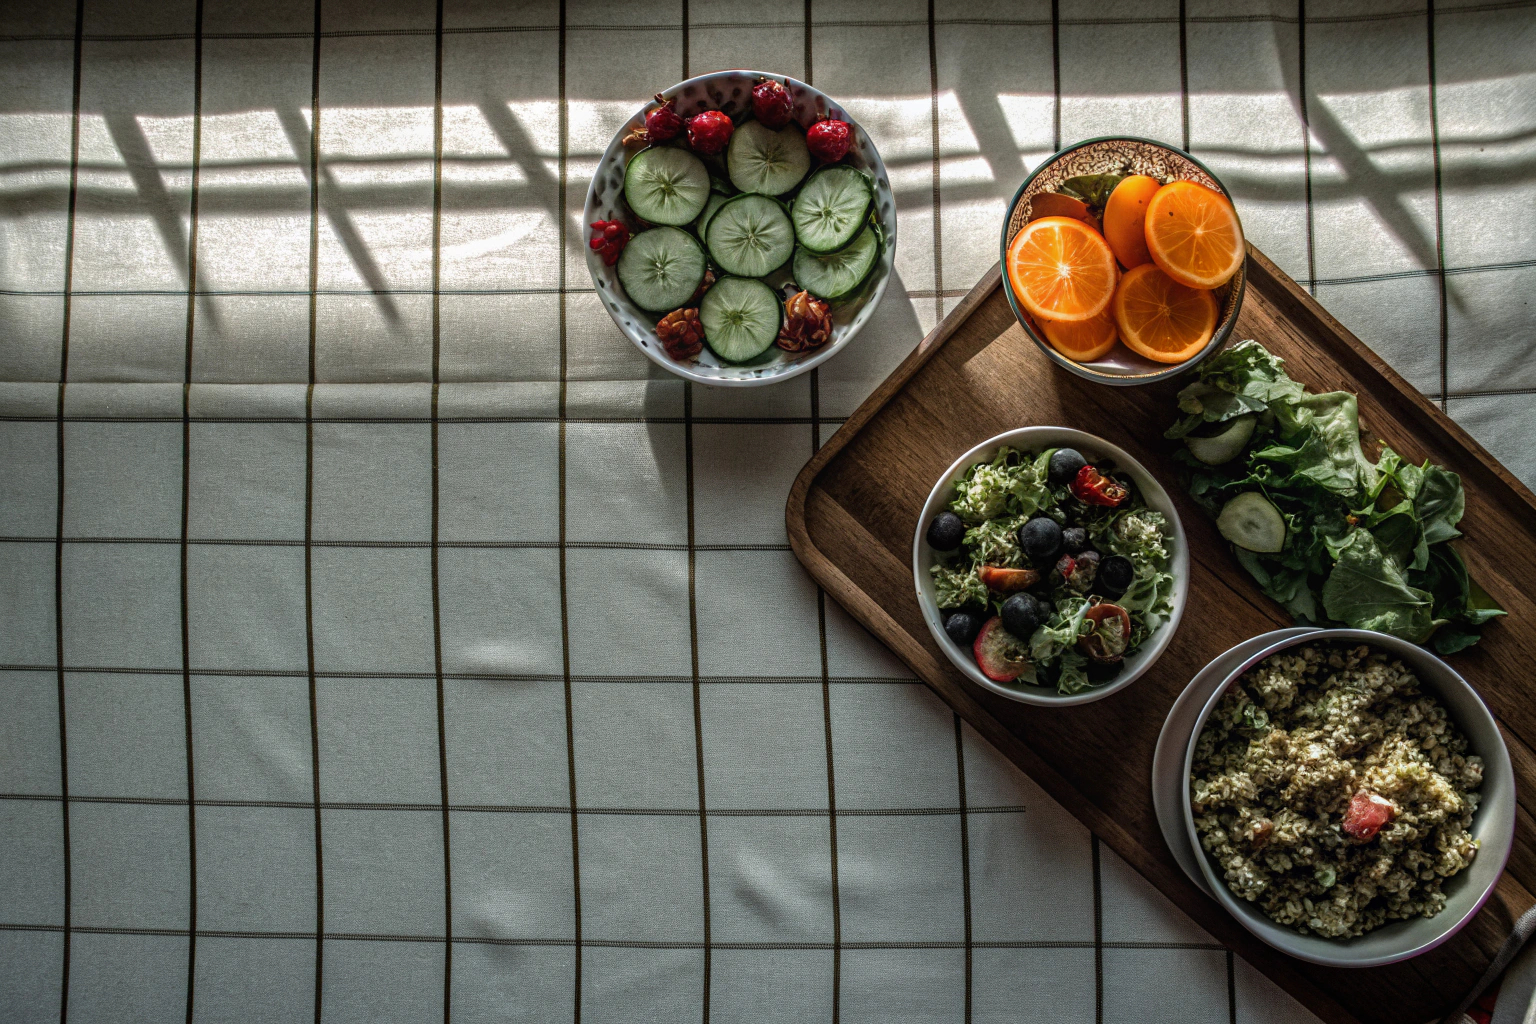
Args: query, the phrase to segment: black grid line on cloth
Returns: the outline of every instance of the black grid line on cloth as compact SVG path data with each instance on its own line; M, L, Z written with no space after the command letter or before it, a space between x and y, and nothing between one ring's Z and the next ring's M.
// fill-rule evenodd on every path
M1317 286L1372 283L1409 278L1436 276L1442 272L1434 267L1343 276L1315 278ZM445 296L562 295L595 294L592 288L529 288L495 289L441 289L439 294ZM361 289L317 289L313 293L319 296L369 296L374 297L431 296L431 289L393 288ZM238 289L198 289L192 293L199 297L297 297L311 295L308 290ZM1536 267L1536 258L1482 264L1444 267L1443 274L1452 276ZM187 290L142 289L75 290L70 293L75 297L109 297L186 296ZM914 288L907 291L908 298L958 298L970 293L968 288L935 289ZM62 297L63 289L0 289L0 296L19 297ZM807 418L747 417L697 417L695 422L750 422L759 418L767 422L805 422ZM426 417L371 420L367 417L318 417L315 422L425 422ZM479 417L443 417L443 422L482 422ZM615 422L611 419L569 417L568 422ZM528 420L554 422L554 417L512 417L514 421ZM217 417L194 416L197 422L221 422ZM114 421L132 422L133 416L105 417ZM266 417L261 422L285 422L282 417ZM651 417L646 422L667 422L667 418ZM633 382L641 379L613 378ZM198 382L200 386L218 382ZM487 422L504 422L500 418Z
M63 544L66 489L66 421L64 413L69 366L75 238L78 190L84 14L84 0L76 0L73 46L70 184L66 220L59 382L57 389L56 459L56 505L54 559L55 664L57 692L62 858L62 950L59 1022L67 1024L71 969L72 937L72 847L71 843L66 681L64 649L63 576Z
M183 699L187 808L189 885L188 904L189 926L185 1015L187 1024L194 1019L198 917L197 830L195 790L188 584L191 445L191 423L190 410L197 302L194 292L198 274L197 259L202 126L204 1L196 0L193 72L192 166L187 244L187 295L182 393L180 544L179 559L181 674Z
M660 424L683 425L684 419L678 416L614 416L610 417L570 416L562 420L557 416L478 416L474 417L442 417L441 422L457 424L557 423L580 424ZM387 424L427 424L428 417L314 417L310 419L286 417L220 416L216 417L194 417L193 422L201 424L300 424L304 423ZM715 416L694 416L695 425L803 425L812 423L810 416L749 416L737 417ZM119 416L77 414L63 416L64 422L138 423L180 423L180 417L171 415ZM0 422L55 422L58 416L42 414L0 414ZM841 424L842 419L828 418L821 422ZM572 546L587 542L571 542ZM35 382L48 385L54 382Z
M1229 948L1225 949L1225 960L1227 991L1228 1019L1229 1024L1236 1024L1238 1019L1235 974L1235 961L1234 952Z
M930 126L932 153L932 234L935 326L944 318L942 294L943 289L941 207L941 163L938 73L935 14L935 0L928 0L927 13L927 33L930 87Z
M1051 0L1051 35L1053 86L1053 112L1052 117L1053 139L1053 152L1061 150L1061 86L1060 53L1060 31L1061 21L1059 7L1059 0Z
M706 813L711 817L887 817L939 817L982 814L1025 814L1029 809L1021 804L979 806L893 807L831 811L818 808L711 808ZM322 801L319 806L327 810L441 812L445 807L437 803L411 803L339 801ZM583 816L642 816L693 817L699 812L690 808L664 807L581 807L574 812ZM448 804L447 810L466 813L569 814L572 809L561 805ZM189 802L184 798L89 795L70 796L71 803L184 807ZM315 805L307 801L216 799L199 799L194 802L201 807L244 807L310 809ZM61 801L61 797L51 794L0 793L0 801L44 803Z
M430 570L437 744L441 813L444 909L443 1022L447 1024L451 1017L453 928L452 858L442 641L440 566L439 396L441 337L441 263L443 135L443 59L444 1L436 0L434 34L433 179L431 263L432 287L431 322L432 364L430 447L431 474L430 531Z
M155 537L69 536L62 538L64 544L114 545L178 545L226 547L302 547L305 543L299 539L242 539ZM364 549L429 549L434 547L433 541L383 540L327 540L311 542L313 548ZM556 550L559 542L543 541L439 541L435 546L441 548L479 550L523 549ZM588 550L654 551L687 551L686 543L594 542L568 542L568 548ZM787 552L792 550L789 544L764 543L760 544L696 544L696 550L731 552L745 551L764 552L770 551ZM0 536L0 544L34 544L47 538L43 536Z
M671 941L610 939L586 939L583 946L604 948L697 950L710 949L777 951L782 950L830 950L831 942L777 942L721 941L705 946L703 942L682 940ZM959 941L852 941L842 944L846 950L957 950L965 947ZM549 937L517 938L460 936L453 939L452 944L573 948L575 940ZM980 941L973 942L973 949L1000 950L1032 949L1079 950L1094 948L1093 942L1034 940L1006 941ZM436 944L448 941L442 936L383 933L327 932L326 940ZM1218 951L1225 948L1215 943L1135 941L1110 941L1102 944L1109 949L1164 950L1199 950ZM164 936L188 936L188 929L79 926L74 931L84 934ZM215 937L288 940L310 938L309 932L255 931L204 929L197 932L202 937ZM52 925L0 923L0 932L60 932L62 926Z
M1426 13L1421 7L1395 11L1321 16L1310 19L1317 24L1361 24L1416 18ZM445 28L445 35L558 33L563 27L557 24L522 25L490 24ZM1063 24L1088 27L1114 25L1163 25L1176 23L1175 16L1078 17L1061 19ZM1046 19L1022 17L949 17L936 19L938 25L1021 27L1044 27ZM650 23L570 23L563 26L566 32L672 32L673 25ZM1296 18L1278 14L1191 15L1187 21L1198 24L1296 23ZM87 33L83 39L92 42L189 41L193 36L188 33L164 32L160 33ZM323 39L341 39L433 35L431 29L334 29L321 33ZM926 19L827 19L820 24L834 28L923 27ZM207 40L271 40L311 38L309 33L293 31L206 32ZM1536 7L1536 0L1505 0L1443 9L1440 14L1474 14ZM69 41L73 36L56 33L19 33L0 35L0 42ZM761 28L760 21L701 21L691 24L697 29Z
M252 678L307 678L311 674L307 669L241 668L205 668L193 667L193 676ZM703 685L778 684L820 684L820 676L701 676L698 681ZM571 677L574 682L631 683L640 684L671 683L692 685L692 675L617 676L572 673ZM435 679L435 673L414 671L318 671L313 674L319 679ZM444 679L522 682L560 682L565 676L528 673L473 673L444 671ZM131 666L65 665L64 672L127 675L178 675L180 668ZM832 681L841 684L885 684L909 686L921 681L910 677L888 677L832 676ZM0 664L0 672L53 672L57 667L52 664Z
M309 175L310 195L308 337L307 369L308 379L305 401L305 489L304 554L307 691L311 748L311 779L314 809L313 819L315 870L315 921L314 1020L319 1024L323 1011L325 911L323 833L320 786L320 757L318 715L318 683L314 635L313 542L314 512L314 425L313 404L316 381L319 265L320 167L322 20L322 0L314 0L311 64L311 122Z
M1106 945L1103 936L1103 908L1100 840L1096 834L1090 834L1093 890L1093 931L1095 1002L1095 1024L1104 1024L1104 975L1103 952Z
M1191 144L1190 117L1190 102L1188 80L1188 35L1187 0L1179 0L1178 13L1179 43L1179 63L1182 139L1182 148L1186 153L1190 152Z
M1305 223L1307 266L1307 276L1305 284L1310 294L1316 295L1317 284L1315 246L1312 160L1312 146L1308 108L1306 62L1306 0L1297 0L1297 72L1298 80L1297 99L1302 127L1302 140L1306 218Z
M712 978L712 919L708 833L708 813L704 757L697 604L697 565L693 397L694 383L685 379L683 386L688 609L692 702L700 846L701 896L703 948L701 1017L703 1024L709 1024L711 1012ZM681 66L683 80L689 79L690 51L689 0L681 0Z
M565 0L560 0L558 47L558 178L559 268L558 333L559 355L558 497L558 564L563 690L573 894L573 1023L581 1024L582 1010L583 944L578 810L573 713L573 683L569 621L567 546L568 325L567 282L568 243L567 186L569 143L569 117L567 87L567 9Z
M970 851L963 732L962 719L955 713L953 719L957 774L958 814L959 818L965 960L964 965L964 1019L969 1024L972 1018L973 994L973 928L972 917Z
M1442 161L1438 120L1438 101L1436 35L1436 12L1434 0L1428 0L1426 15L1428 91L1432 152L1434 191L1436 271L1439 309L1439 329L1440 405L1442 411L1447 411L1449 396L1448 371L1448 310L1446 272L1444 252Z
M827 781L827 808L829 851L829 874L833 931L832 952L832 1024L839 1024L841 1016L842 946L842 921L837 819L836 771L831 708L831 684L826 623L826 591L816 582L819 659ZM819 367L810 372L810 399L812 455L818 453L822 443L819 377ZM814 0L805 0L803 33L804 55L804 82L813 85Z

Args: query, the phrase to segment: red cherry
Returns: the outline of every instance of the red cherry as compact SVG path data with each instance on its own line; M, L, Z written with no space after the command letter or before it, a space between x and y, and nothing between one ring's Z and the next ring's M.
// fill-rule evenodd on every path
M754 117L767 127L778 130L788 124L793 112L792 100L788 91L782 83L771 79L764 79L755 86L752 91Z
M645 114L645 130L648 142L659 142L669 140L675 137L683 127L683 119L675 112L676 99L664 100L659 92L655 97L659 106Z
M812 125L806 132L806 142L811 154L824 163L833 163L842 159L848 152L851 142L851 130L847 122L834 119L827 119Z
M718 153L726 146L734 129L731 119L720 110L706 110L687 120L687 136L690 147L701 154L710 155Z

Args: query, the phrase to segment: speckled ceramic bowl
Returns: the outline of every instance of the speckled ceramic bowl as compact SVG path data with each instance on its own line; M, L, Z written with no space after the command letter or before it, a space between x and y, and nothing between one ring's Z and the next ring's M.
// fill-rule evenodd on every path
M1354 629L1323 629L1282 638L1244 658L1211 693L1190 730L1181 766L1184 791L1181 810L1185 833L1209 892L1249 931L1273 947L1298 958L1331 967L1371 967L1397 962L1422 954L1446 942L1475 916L1492 894L1511 854L1516 817L1515 778L1508 750L1494 717L1475 691L1453 668L1424 648L1386 634ZM1197 742L1211 713L1234 681L1272 655L1301 645L1332 642L1372 645L1399 659L1416 675L1424 691L1436 696L1468 741L1468 752L1483 758L1484 772L1480 802L1469 830L1481 846L1468 868L1445 882L1447 903L1435 917L1393 921L1358 937L1341 940L1300 932L1271 920L1253 904L1234 895L1223 880L1221 867L1202 849L1187 791Z
M1001 234L1000 258L1006 268L1008 244L1029 219L1031 200L1038 193L1054 191L1067 179L1078 175L1107 173L1148 175L1164 183L1179 179L1192 180L1232 197L1220 180L1197 160L1187 154L1151 140L1129 137L1113 137L1088 140L1064 149L1042 163L1023 183L1011 203ZM1179 364L1157 363L1134 353L1119 343L1104 358L1083 364L1061 354L1047 341L1029 313L1018 303L1005 273L1002 280L1008 300L1025 331L1049 358L1077 375L1097 382L1119 386L1139 385L1161 380L1188 370L1222 347L1232 333L1244 293L1246 280L1246 259L1234 277L1216 293L1221 306L1221 316L1210 342L1198 354Z
M897 234L895 204L886 169L868 135L848 113L820 91L796 79L749 70L729 70L697 76L663 91L663 98L677 98L677 112L686 118L706 109L722 109L735 119L750 111L751 89L763 76L783 80L793 99L795 119L804 127L828 116L846 121L852 128L852 145L843 162L869 174L875 183L875 215L885 235L885 246L875 271L854 294L831 305L834 324L832 340L817 350L795 356L772 346L764 356L747 364L724 363L707 346L694 361L678 362L667 355L655 333L656 316L632 303L619 283L615 267L607 266L586 244L592 221L618 219L636 230L639 224L623 197L625 167L631 154L622 144L623 137L643 125L645 112L655 104L647 102L616 132L602 157L588 191L582 221L583 248L597 293L618 327L649 359L680 377L708 385L744 387L775 383L809 371L847 346L872 315L885 290L893 265ZM774 287L790 279L786 268L765 279Z

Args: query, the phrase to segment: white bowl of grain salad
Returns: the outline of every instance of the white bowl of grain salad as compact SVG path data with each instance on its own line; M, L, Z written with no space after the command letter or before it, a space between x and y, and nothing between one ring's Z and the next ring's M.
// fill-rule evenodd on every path
M1217 899L1249 930L1276 949L1311 962L1338 967L1376 966L1414 957L1445 942L1473 917L1492 893L1510 855L1515 819L1514 779L1508 751L1490 712L1468 682L1426 649L1382 633L1333 628L1285 639L1248 658L1206 704L1193 730L1184 765L1190 797L1184 804L1185 826L1204 875Z

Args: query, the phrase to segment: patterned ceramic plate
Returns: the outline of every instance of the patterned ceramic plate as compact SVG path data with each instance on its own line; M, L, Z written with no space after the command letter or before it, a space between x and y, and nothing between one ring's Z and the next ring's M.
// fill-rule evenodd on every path
M1032 198L1039 193L1054 191L1068 178L1089 174L1145 174L1165 183L1178 179L1192 180L1231 197L1227 189L1202 163L1187 154L1151 140L1128 137L1113 137L1088 140L1066 148L1044 162L1027 178L1015 196L1002 232L1000 258L1006 267L1008 243L1029 219ZM1084 378L1118 386L1145 384L1185 372L1222 347L1233 331L1245 289L1246 260L1233 278L1215 293L1221 305L1221 317L1210 342L1198 354L1178 365L1153 362L1118 344L1102 359L1082 364L1059 353L1045 339L1030 315L1021 307L1003 275L1004 292L1025 331L1053 361Z
M683 378L705 384L724 386L757 386L785 380L811 370L845 347L871 317L887 285L893 265L897 228L894 199L884 164L865 131L843 109L818 90L795 79L748 70L730 70L695 77L662 92L663 98L677 98L677 112L685 118L706 109L721 109L736 119L751 109L751 88L763 77L777 78L785 82L793 101L795 118L803 128L826 116L843 120L852 128L853 143L843 162L869 174L875 184L875 215L885 235L884 248L874 272L854 294L833 304L834 333L831 342L809 353L792 355L773 346L765 356L744 365L725 364L707 346L694 361L678 362L667 356L655 333L656 315L636 307L620 285L615 268L606 265L586 244L592 221L618 219L635 231L639 224L623 197L625 167L631 154L622 144L623 137L643 124L647 103L614 135L602 158L588 191L582 222L582 241L592 279L605 308L623 333L652 361ZM783 269L766 280L775 287L790 278Z

